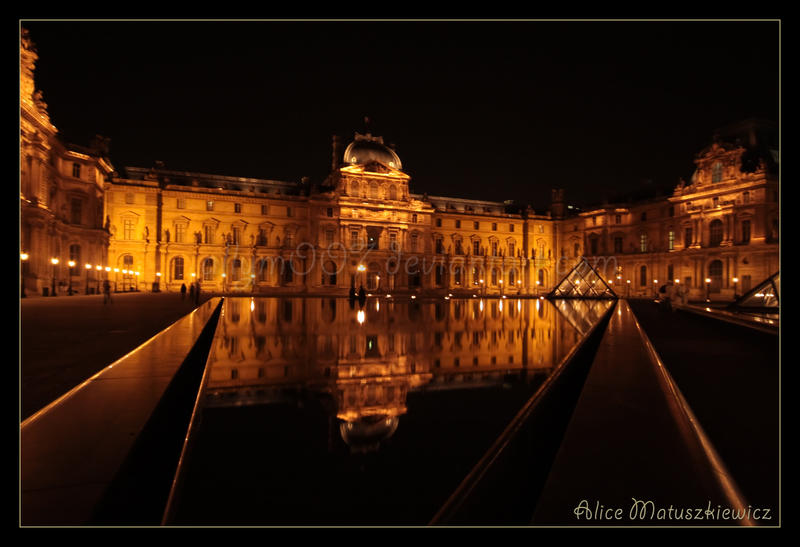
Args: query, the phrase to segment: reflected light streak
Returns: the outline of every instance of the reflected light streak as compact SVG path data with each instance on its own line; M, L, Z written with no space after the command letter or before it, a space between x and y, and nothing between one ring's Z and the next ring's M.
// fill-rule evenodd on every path
M360 323L358 324L363 324L365 320L365 313L363 310L359 310L357 313L357 321Z

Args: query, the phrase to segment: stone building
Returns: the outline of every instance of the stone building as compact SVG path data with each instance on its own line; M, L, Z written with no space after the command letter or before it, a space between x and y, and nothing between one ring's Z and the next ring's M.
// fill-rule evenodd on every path
M35 50L23 31L21 47L20 186L23 294L63 294L70 289L92 293L107 279L115 291L175 291L196 282L203 291L254 294L347 294L352 288L380 294L402 293L463 296L482 295L506 296L547 294L582 256L587 256L621 296L650 297L669 279L690 288L689 298L730 300L778 271L778 162L774 125L755 120L725 129L695 159L696 169L689 183L681 181L670 197L613 204L578 213L566 206L563 190L553 189L550 210L543 214L514 206L512 201L487 201L413 193L399 155L378 136L357 133L348 144L334 136L330 175L322 182L290 182L173 171L162 166L113 168L108 158L108 142L99 136L88 149L61 143L34 82Z
M21 294L66 294L70 291L97 291L100 272L96 269L106 264L110 236L104 226L104 184L114 169L106 157L108 142L101 137L97 137L90 148L62 143L57 134L59 130L51 123L41 91L35 89L33 74L38 55L27 33L23 29L20 52L20 224Z

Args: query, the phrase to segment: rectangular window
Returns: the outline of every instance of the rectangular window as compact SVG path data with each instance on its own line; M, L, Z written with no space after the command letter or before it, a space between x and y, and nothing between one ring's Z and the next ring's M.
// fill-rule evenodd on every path
M134 199L134 194L132 193L126 193L125 196L125 203L128 204L133 204L135 200Z
M351 231L351 238L350 245L351 243L351 248L358 248L359 246L359 232L357 231Z
M742 243L746 244L749 243L751 235L751 220L742 220Z
M291 207L287 207L286 212L286 216L288 217L292 217L293 215L293 211Z
M474 240L473 243L473 255L477 255L476 256L480 255L480 243L478 240Z
M412 214L411 221L413 223L417 223L417 214Z
M615 237L614 240L614 252L618 254L619 254L623 253L623 238L621 237Z
M441 227L442 225L442 220L441 218L437 218L435 223L436 227Z
M232 236L233 244L238 246L241 242L241 228L237 227L233 227L232 230Z
M268 215L268 205L262 204L261 207L261 214L264 215Z
M544 226L540 224L539 226L538 224L538 232L541 233L539 234L544 233Z
M214 209L214 202L210 200L206 202L206 210L209 211L213 211Z
M412 234L411 237L410 242L411 248L411 252L417 252L418 248L418 235L416 234Z
M515 230L515 226L514 224L510 224L509 229L510 232L514 232Z
M326 216L329 217L333 217L333 208L327 208L326 211Z
M203 244L213 244L214 234L214 230L213 226L207 225L203 227Z
M266 232L263 228L259 228L257 243L258 246L266 246L267 244L267 239Z
M592 222L593 226L596 226L597 224L597 217L595 216L592 217Z
M241 203L234 203L234 212L237 213L241 213Z
M436 253L439 254L444 254L443 239L441 238L437 238L436 241Z
M515 255L515 243L513 242L509 242L508 247L509 253L509 257L514 257Z
M185 242L185 238L186 226L185 224L175 224L175 243L181 243Z
M497 231L497 223L492 223L492 231Z
M492 252L492 256L498 256L498 246L497 242L492 242L491 246Z
M693 233L692 228L686 228L684 234L684 246L685 248L689 248L692 244L692 239Z
M642 222L646 221L647 219L647 214L646 212L642 212L640 218Z
M674 250L675 232L671 230L668 233L668 250Z
M616 216L615 214L615 222L616 224L620 224L621 222L621 215L617 214Z
M79 198L72 198L70 202L71 207L70 212L70 218L72 224L81 224L82 220L82 200Z
M475 230L479 230L479 222L475 221L477 222L472 223L474 224L474 228Z
M186 203L185 198L178 198L177 201L177 208L180 209L185 209L186 207Z
M640 252L644 253L647 252L648 238L646 233L642 233L640 236Z
M455 254L459 255L463 255L462 242L461 240L457 240L456 242L455 240Z
M81 165L77 163L73 163L72 166L72 176L76 178L80 178L81 172Z
M326 233L326 244L330 246L334 243L334 240L335 234L333 230L327 230Z
M134 221L131 219L125 219L123 223L123 239L128 240L132 240L134 237Z
M398 250L397 239L397 234L393 232L389 234L389 247L391 251L396 251Z
M674 217L674 206L670 206L668 209L668 216L670 217Z
M455 227L457 228L461 228L461 222L460 220L456 220L455 223Z

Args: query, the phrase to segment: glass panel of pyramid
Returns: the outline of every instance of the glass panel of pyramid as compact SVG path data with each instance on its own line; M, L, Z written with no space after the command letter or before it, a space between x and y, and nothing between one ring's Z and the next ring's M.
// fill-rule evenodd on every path
M601 318L613 303L613 302L607 299L559 299L555 304L556 308L566 319L575 330L582 336L586 335L591 329Z
M753 289L744 295L732 305L734 308L767 309L779 309L780 272L777 272Z
M578 263L551 292L547 297L551 298L618 298L613 291L586 259L582 258Z

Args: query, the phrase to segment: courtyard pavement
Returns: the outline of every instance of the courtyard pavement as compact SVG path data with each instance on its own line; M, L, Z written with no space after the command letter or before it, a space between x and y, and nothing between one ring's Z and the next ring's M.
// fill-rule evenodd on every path
M110 303L104 304L102 295L79 295L50 297L34 296L19 299L20 420L23 420L140 345L197 307L187 296L184 300L179 293L115 293ZM211 298L213 294L201 293L200 304Z

